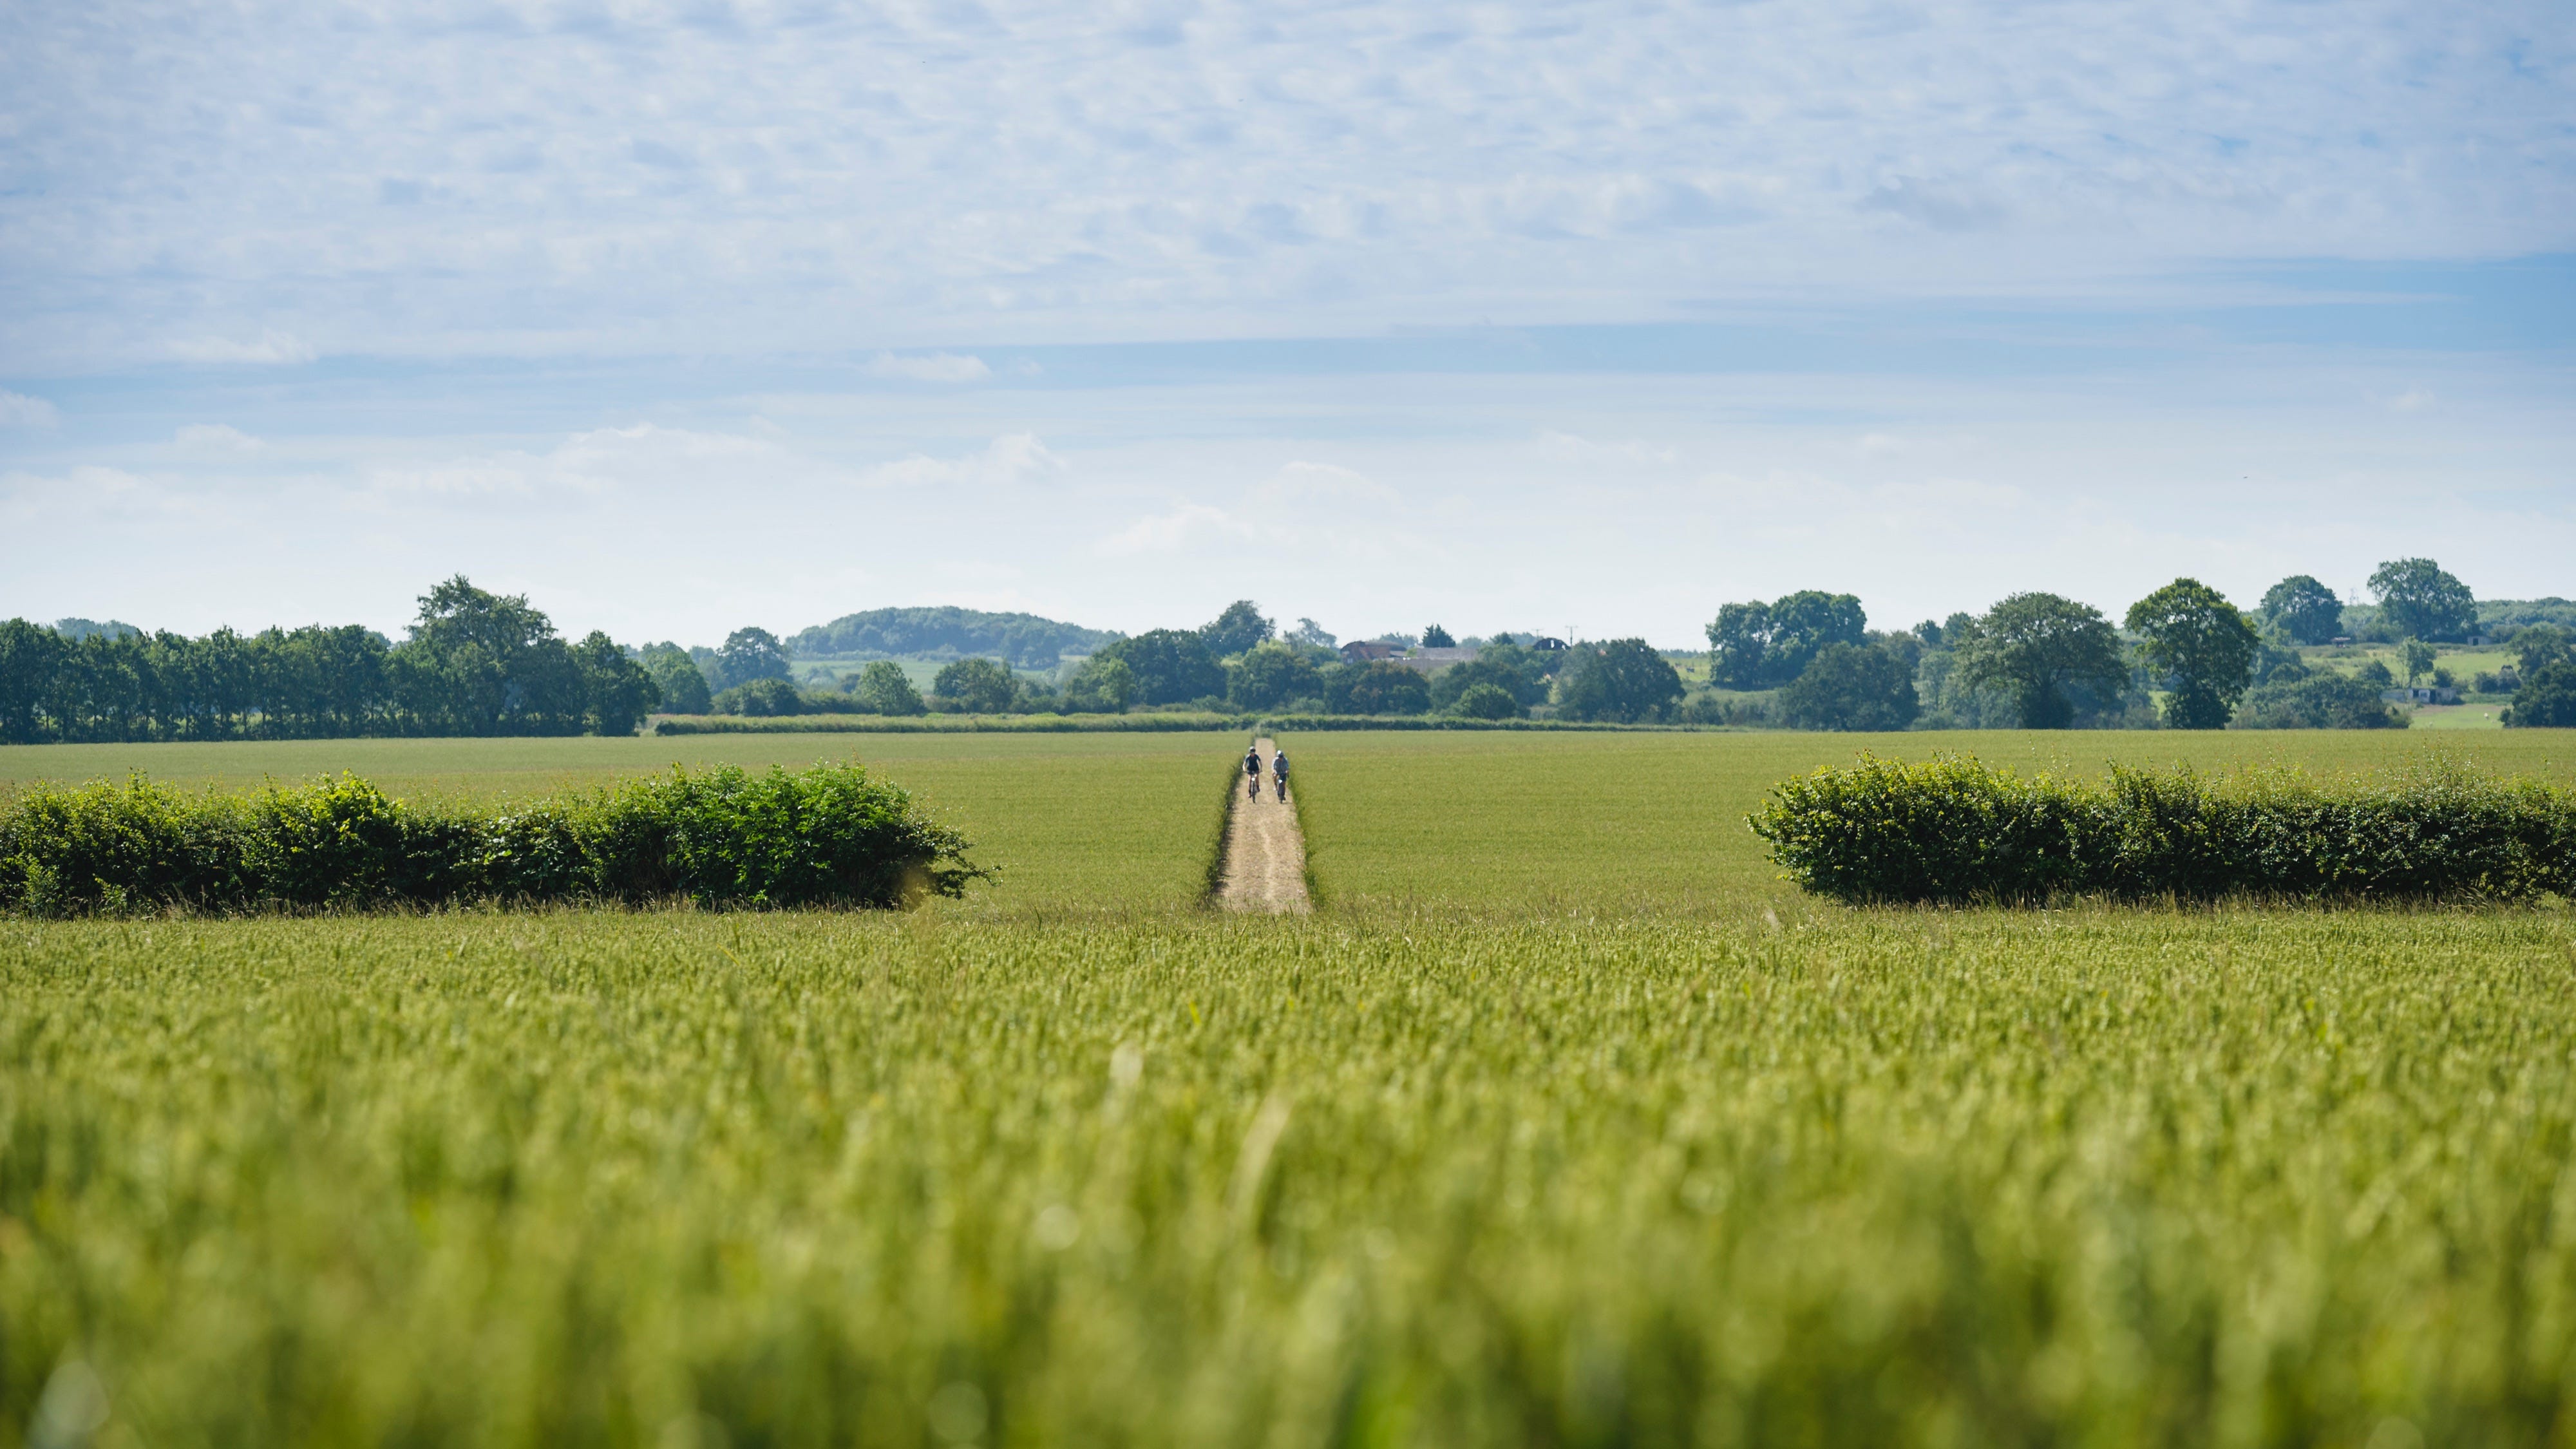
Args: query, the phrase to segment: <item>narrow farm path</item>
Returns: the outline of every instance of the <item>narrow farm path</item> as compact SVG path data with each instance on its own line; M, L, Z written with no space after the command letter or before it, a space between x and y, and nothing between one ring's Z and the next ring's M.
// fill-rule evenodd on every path
M1310 906L1305 879L1305 852L1295 810L1293 783L1287 800L1280 799L1269 775L1277 744L1270 738L1255 741L1263 767L1261 792L1257 798L1246 795L1238 779L1228 826L1226 868L1220 899L1227 910L1270 913L1305 912Z

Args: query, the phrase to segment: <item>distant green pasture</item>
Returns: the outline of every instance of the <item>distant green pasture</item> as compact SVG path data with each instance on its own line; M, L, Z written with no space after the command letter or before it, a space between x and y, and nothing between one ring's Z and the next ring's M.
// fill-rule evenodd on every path
M1233 735L788 735L617 738L350 740L0 747L0 789L41 779L67 783L143 771L162 783L238 790L340 770L358 774L400 797L463 802L535 797L684 765L802 766L852 757L914 792L978 843L977 859L1002 866L1002 883L977 898L994 906L1178 906L1194 901L1203 886L1224 773L1241 742Z
M1287 738L1302 799L1311 869L1326 900L1490 909L1645 910L1736 908L1792 895L1743 821L1773 783L1795 773L1848 762L1863 750L1910 760L1952 750L2017 768L2098 771L2111 762L2221 770L2292 765L2327 774L2400 767L2439 752L2500 773L2576 783L2576 731L2512 731L2468 740L2404 732L1984 732L1880 734L1315 734Z

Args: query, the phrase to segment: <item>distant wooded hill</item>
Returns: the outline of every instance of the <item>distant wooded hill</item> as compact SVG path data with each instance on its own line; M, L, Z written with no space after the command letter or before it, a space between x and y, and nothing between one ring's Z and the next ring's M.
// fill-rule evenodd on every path
M998 656L1022 668L1048 668L1066 654L1087 654L1123 636L1023 613L992 613L955 607L885 608L853 614L802 631L785 642L789 654L797 658L952 658L968 656Z

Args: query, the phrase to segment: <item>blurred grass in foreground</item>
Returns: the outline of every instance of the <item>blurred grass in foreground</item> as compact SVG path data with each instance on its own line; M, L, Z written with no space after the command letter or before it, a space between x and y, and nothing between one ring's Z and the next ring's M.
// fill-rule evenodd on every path
M101 1444L1532 1444L2522 1443L2566 1436L2576 1341L2576 924L2566 912L1853 913L1784 903L1774 914L1686 923L1440 922L1423 913L1049 925L935 911L910 916L561 913L206 922L0 923L0 1440L94 1424Z

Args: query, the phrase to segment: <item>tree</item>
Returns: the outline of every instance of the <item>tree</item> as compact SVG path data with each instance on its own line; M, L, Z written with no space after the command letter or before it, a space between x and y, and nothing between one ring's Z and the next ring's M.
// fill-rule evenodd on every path
M2013 698L2023 728L2062 729L2072 724L2075 704L2066 692L2069 686L2084 686L2114 697L2128 680L2117 635L2098 609L2048 593L2013 594L1961 631L1957 677L1968 688L1997 687Z
M1066 684L1063 697L1066 710L1073 713L1123 713L1137 696L1134 674L1124 661L1093 656L1077 668Z
M1434 623L1427 626L1422 635L1422 648L1456 648L1455 640L1443 626Z
M1799 677L1780 691L1779 703L1784 721L1798 729L1849 731L1892 731L1905 729L1921 711L1912 671L1901 658L1882 647L1836 643L1821 650Z
M1301 617L1298 621L1298 628L1284 635L1288 642L1306 648L1330 650L1337 644L1336 636L1323 629L1313 619Z
M412 628L406 679L414 725L420 732L471 735L576 733L584 726L580 671L546 615L530 606L525 596L499 596L477 588L458 574L420 598L420 612Z
M1460 696L1479 684L1490 683L1505 690L1522 707L1543 703L1549 696L1545 660L1539 653L1506 643L1485 647L1478 658L1440 670L1431 680L1431 698L1434 709L1449 710Z
M2162 710L2168 727L2183 729L2222 729L2248 687L2261 636L2222 594L2195 580L2183 577L2139 601L2129 609L2124 626L2144 637L2139 651L2151 669L2165 675L2171 686Z
M2520 674L2527 677L2553 662L2570 657L2572 651L2569 634L2545 622L2525 627L2512 638L2511 645L2517 656Z
M1118 659L1131 671L1138 700L1147 705L1182 703L1222 693L1227 679L1200 633L1175 630L1155 630L1109 644L1091 658L1098 660Z
M2307 645L2325 644L2341 632L2342 603L2335 592L2310 575L2294 575L2280 581L2265 593L2259 605L2264 618L2297 643Z
M703 674L686 651L669 642L645 647L641 663L659 688L662 708L677 714L693 715L709 713L712 692Z
M1641 639L1631 638L1587 648L1575 662L1561 692L1560 708L1567 717L1578 720L1605 720L1627 723L1653 717L1683 698L1685 690L1673 666Z
M716 686L728 689L759 679L787 679L789 675L788 657L780 641L767 630L747 626L731 633L716 654Z
M633 734L653 708L661 702L661 691L650 673L601 631L592 631L572 652L582 677L585 702L585 723L592 732L611 737Z
M1328 706L1341 713L1411 715L1425 714L1429 707L1429 685L1423 675L1408 666L1388 660L1378 660L1356 669L1342 670L1343 678L1328 682Z
M2464 637L2475 625L2475 601L2468 587L2428 558L2415 558L2382 563L2367 583L2380 605L2382 616L2401 636L2427 640L2456 640Z
M1866 629L1866 615L1856 595L1800 591L1768 604L1757 601L1724 605L1706 631L1711 647L1711 682L1723 688L1749 690L1779 686L1797 677L1820 650L1833 643L1862 644Z
M1458 694L1448 707L1448 712L1462 717L1489 720L1518 717L1525 711L1510 692L1491 682L1477 682Z
M933 678L933 694L945 710L958 713L985 714L1009 712L1017 694L1015 678L1007 667L992 659L976 657L956 660L942 667Z
M1243 654L1237 663L1228 669L1227 697L1238 706L1250 709L1273 709L1295 699L1319 697L1322 691L1320 671L1304 652L1274 640L1259 645Z
M2408 640L2403 652L2408 686L2413 687L2417 679L2434 670L2436 655L2432 647L2419 640Z
M31 743L42 739L42 705L54 689L55 677L69 645L54 630L15 617L0 625L0 743Z
M2408 728L2408 719L2383 701L2376 686L2356 677L2327 672L2314 673L2281 671L2246 695L2234 721L2239 728Z
M2546 664L2524 677L2502 722L2508 727L2576 727L2576 658L2561 657Z
M892 716L913 716L925 713L927 706L901 667L891 660L870 661L851 682L850 692L862 712Z
M805 712L804 699L791 681L775 678L762 678L716 693L711 702L711 711L718 714L757 717L795 716Z
M1198 633L1209 654L1220 659L1241 654L1272 638L1275 631L1273 620L1261 615L1252 601L1238 600L1226 608L1217 618L1201 628ZM1198 693L1211 693L1215 690L1205 690Z

